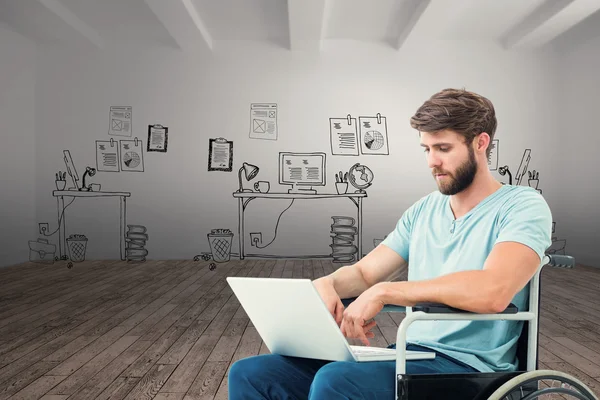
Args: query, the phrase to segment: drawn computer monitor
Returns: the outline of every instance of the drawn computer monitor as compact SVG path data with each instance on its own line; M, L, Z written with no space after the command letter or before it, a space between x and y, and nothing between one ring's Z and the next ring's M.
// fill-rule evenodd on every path
M313 194L318 193L312 186L325 186L326 182L325 166L326 158L325 153L315 152L317 153L307 153L279 152L279 183L283 185L293 185L287 193Z
M64 161L67 168L67 173L70 175L74 185L74 189L77 190L79 189L79 177L76 170L69 150L65 150L63 151L64 157Z

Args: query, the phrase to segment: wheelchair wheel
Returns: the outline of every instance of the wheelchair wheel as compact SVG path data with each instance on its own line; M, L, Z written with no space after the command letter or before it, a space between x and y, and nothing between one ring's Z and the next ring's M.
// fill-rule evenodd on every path
M550 399L554 398L553 394L560 395L566 399L591 400L598 400L598 398L585 384L574 377L563 372L550 370L538 370L526 372L511 379L497 389L487 400L517 400Z

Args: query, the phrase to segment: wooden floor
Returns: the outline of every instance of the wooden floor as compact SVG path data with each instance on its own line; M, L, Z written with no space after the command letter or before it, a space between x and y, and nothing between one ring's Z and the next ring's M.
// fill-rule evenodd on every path
M214 399L227 399L227 374L231 363L238 359L268 351L224 279L228 276L260 276L314 278L333 272L338 265L326 260L246 260L221 263L212 271L207 261L155 261L138 264L122 262L82 262L68 269L65 262L46 265L29 263L0 269L0 399ZM600 269L578 266L572 271L545 267L542 273L542 309L540 321L540 367L568 372L585 382L596 394L600 392ZM383 346L395 341L396 327L404 314L382 314L377 317L375 345Z

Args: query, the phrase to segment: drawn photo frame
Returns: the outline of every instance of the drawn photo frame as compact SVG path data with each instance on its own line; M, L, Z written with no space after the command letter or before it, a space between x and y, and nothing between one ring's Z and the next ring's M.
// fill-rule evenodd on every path
M213 138L209 139L208 171L220 171L231 172L233 167L233 141L229 141L221 137L222 138Z

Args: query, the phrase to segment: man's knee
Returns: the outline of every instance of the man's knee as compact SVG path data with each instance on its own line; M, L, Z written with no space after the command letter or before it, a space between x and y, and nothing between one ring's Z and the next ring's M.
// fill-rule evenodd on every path
M357 389L352 380L352 376L347 373L344 363L338 362L323 366L316 374L311 386L310 393L311 398L319 399L326 395L330 396L334 393L347 395L354 392Z

